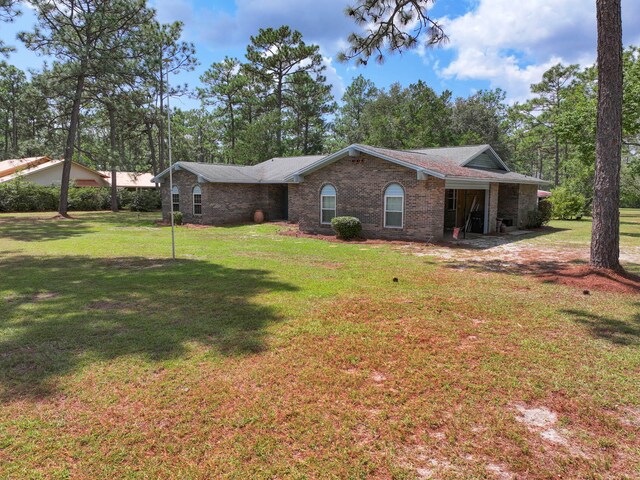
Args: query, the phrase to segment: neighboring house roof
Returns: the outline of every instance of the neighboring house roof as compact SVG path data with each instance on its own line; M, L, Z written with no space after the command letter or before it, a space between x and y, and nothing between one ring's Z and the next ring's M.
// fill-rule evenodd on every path
M441 179L462 180L484 182L538 184L549 183L541 179L511 172L490 145L485 145L441 148L410 150L403 151L373 147L364 145L354 144L339 151L295 172L285 179L289 181L300 181L304 176L346 156L356 156L361 153L367 154L417 171L419 175L430 175ZM479 159L481 155L485 157L480 163Z
M547 198L551 196L551 192L550 191L538 190L537 193L537 197L540 198Z
M415 170L419 175L429 175L443 179L485 182L535 184L549 183L543 180L512 172L489 144L457 147L405 150L395 150L354 144L330 155L324 156L320 155L279 158L272 159L253 166L247 166L185 162L178 162L173 166L174 170L184 169L200 177L202 182L223 183L293 183L301 181L304 176L346 156L356 156L363 153ZM169 174L169 168L150 181L158 182Z
M7 182L20 177L26 177L35 173L44 171L52 168L64 162L64 160L53 160L47 157L37 157L38 159L47 159L41 163L37 162L25 162L23 167L15 169L13 173L4 176L0 176L0 183ZM72 162L74 166L84 170L93 175L100 177L105 177L102 174L90 168L76 162ZM107 183L100 185L100 182L93 180L98 186L105 186ZM84 179L76 179L76 184Z
M0 178L3 177L14 174L18 171L23 170L27 168L31 168L44 163L52 161L49 157L45 156L39 157L31 157L19 159L11 159L0 161Z
M116 172L116 183L117 187L130 188L154 188L153 175L150 173L128 172ZM107 182L111 183L111 171L99 171L100 174L106 177Z
M77 187L101 187L105 185L99 183L97 180L93 179L78 179L74 181L74 183Z
M305 156L274 158L253 166L202 163L194 162L177 162L173 167L174 171L182 169L190 172L200 177L202 181L216 183L286 183L285 177L325 157L321 155L312 156ZM158 182L169 174L169 169L167 169L149 181Z

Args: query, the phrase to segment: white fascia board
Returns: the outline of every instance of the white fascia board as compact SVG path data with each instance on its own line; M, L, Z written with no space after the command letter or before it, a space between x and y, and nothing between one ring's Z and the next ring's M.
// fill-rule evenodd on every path
M524 179L511 179L489 178L472 178L464 176L447 176L446 179L449 180L457 180L474 183L502 183L525 184L530 184L534 185L543 184L550 184L551 182L541 179L536 179L531 177Z
M213 182L211 179L205 176L200 173L194 171L188 167L178 162L174 164L171 167L175 173L175 171L184 170L189 172L198 177L198 180L201 184L200 179L201 179L205 182ZM169 174L169 167L156 176L151 181L156 183L160 183L160 180ZM241 182L232 182L235 183L243 183ZM223 181L218 183L224 183Z

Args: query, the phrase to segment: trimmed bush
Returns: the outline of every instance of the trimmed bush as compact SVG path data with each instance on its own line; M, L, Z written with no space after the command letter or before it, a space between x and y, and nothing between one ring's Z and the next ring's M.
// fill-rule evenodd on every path
M526 228L539 228L543 226L548 224L552 217L552 203L545 199L539 201L537 210L528 211Z
M558 187L552 191L552 194L549 200L552 205L552 217L557 219L570 220L582 217L585 208L586 200L584 196L570 191L564 187Z
M57 211L59 203L59 188L55 187L47 187L24 181L23 179L19 178L18 179L0 184L0 212L23 212L46 211Z
M345 216L335 217L331 220L331 225L338 238L345 240L349 240L357 238L360 238L362 230L362 226L359 219L355 217Z
M0 184L0 212L26 212L57 211L59 206L60 188L56 186L43 186L18 178L11 181ZM86 211L111 210L111 193L110 188L72 187L69 190L69 211ZM157 210L161 208L160 192L156 190L142 190L138 192L131 192L119 189L117 194L119 208L128 208L133 211L147 212Z
M161 199L159 190L154 190L148 189L134 192L126 192L130 194L128 201L128 206L131 211L138 212L148 212L155 211L161 208ZM124 195L123 197L123 207L124 205Z
M173 213L174 224L177 225L182 225L183 223L183 216L182 212L177 211Z
M86 211L107 210L111 208L110 188L69 188L69 211Z

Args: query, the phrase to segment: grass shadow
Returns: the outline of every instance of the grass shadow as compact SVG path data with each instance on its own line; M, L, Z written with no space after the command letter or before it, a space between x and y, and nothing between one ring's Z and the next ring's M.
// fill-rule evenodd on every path
M280 319L276 310L255 300L256 296L273 291L295 291L293 286L270 278L268 271L254 269L237 269L195 260L170 261L131 257L100 259L78 256L44 257L19 256L0 260L0 401L29 396L46 396L56 392L56 379L95 362L131 355L141 356L148 361L160 361L180 357L188 351L188 343L196 342L224 356L247 355L262 351L265 347L265 328Z
M89 232L90 228L83 220L68 219L17 217L0 217L0 237L5 237L13 240L27 242L37 242L63 239L77 236L85 234Z
M599 315L582 310L572 309L568 309L561 312L572 316L576 322L587 327L593 337L606 340L617 345L632 346L636 346L640 345L640 314L636 313L628 320L622 320L604 315ZM635 303L634 306L640 307L640 303Z

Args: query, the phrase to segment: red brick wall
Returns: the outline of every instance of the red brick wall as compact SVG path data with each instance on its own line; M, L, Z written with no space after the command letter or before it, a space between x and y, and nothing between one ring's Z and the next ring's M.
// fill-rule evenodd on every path
M173 184L179 188L180 194L180 210L183 214L184 223L197 223L217 225L249 222L253 220L253 214L260 204L260 185L252 184L242 184L204 183L200 185L202 192L202 215L193 215L193 187L198 184L196 176L185 170L181 170L173 173ZM163 201L163 219L169 220L170 199L168 178L161 186Z
M531 185L521 184L519 191L518 205L519 219L518 223L519 227L524 228L527 226L528 218L528 213L533 210L537 210L537 192L538 188L537 185Z
M513 225L520 228L525 228L528 220L528 213L532 210L537 210L537 185L515 184L499 184L498 218L513 219Z
M417 180L417 175L415 171L369 156L364 155L356 158L347 157L339 160L305 177L302 183L289 186L289 220L298 221L303 232L333 234L330 226L320 224L320 191L325 184L330 183L337 189L337 216L355 216L361 220L365 237L425 241L442 239L444 224L444 181L433 177L428 177L428 180ZM402 229L384 228L384 190L391 183L398 183L403 186L405 193L404 225Z

